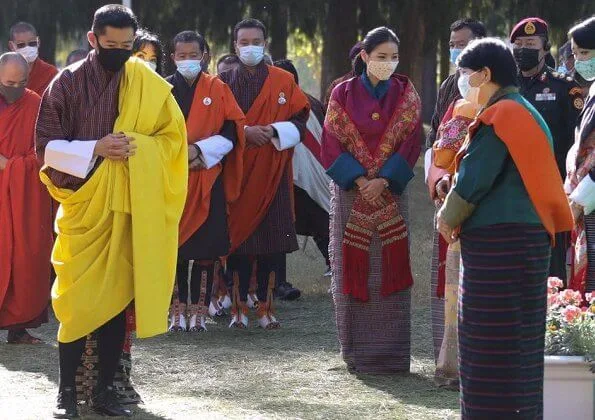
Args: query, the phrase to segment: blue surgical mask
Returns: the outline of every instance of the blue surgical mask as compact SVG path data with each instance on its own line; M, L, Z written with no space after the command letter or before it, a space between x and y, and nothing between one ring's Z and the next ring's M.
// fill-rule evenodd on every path
M456 60L463 50L463 49L456 48L452 48L451 50L450 48L450 62L455 65L456 65Z
M585 80L590 81L595 81L595 57L591 57L589 60L585 60L581 61L577 60L575 62L575 71L581 75Z
M257 65L263 60L264 56L264 46L259 46L251 45L249 46L245 46L239 47L239 59L247 66L252 67Z
M176 61L177 71L186 79L191 80L197 77L201 70L201 65L200 60L182 60Z

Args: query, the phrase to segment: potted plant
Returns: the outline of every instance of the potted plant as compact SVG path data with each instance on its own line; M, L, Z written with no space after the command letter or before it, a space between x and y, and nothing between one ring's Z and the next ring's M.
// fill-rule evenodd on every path
M564 283L559 279L551 277L548 281L548 305L545 341L544 419L595 419L594 387L595 381L594 366L595 354L595 294L587 293L584 299L580 292L569 289L560 290Z

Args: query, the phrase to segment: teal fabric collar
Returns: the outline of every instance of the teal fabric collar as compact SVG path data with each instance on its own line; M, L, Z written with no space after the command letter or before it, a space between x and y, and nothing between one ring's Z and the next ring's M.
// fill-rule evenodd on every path
M367 71L363 71L361 77L362 82L364 86L371 96L378 100L382 99L387 92L388 92L390 80L383 81L379 81L376 87L373 86L367 74Z

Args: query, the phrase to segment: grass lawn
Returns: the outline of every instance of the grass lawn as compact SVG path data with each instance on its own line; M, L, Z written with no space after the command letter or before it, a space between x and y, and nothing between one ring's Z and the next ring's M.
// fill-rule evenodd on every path
M303 297L297 302L276 304L283 329L267 332L254 327L254 322L246 332L227 329L228 319L209 324L207 334L170 334L152 339L135 341L133 349L133 379L146 404L135 409L135 419L232 419L247 418L270 419L351 419L355 418L396 419L448 419L458 417L458 393L436 389L433 383L434 364L431 353L431 329L429 305L429 264L431 248L431 223L433 210L423 183L423 170L419 166L410 191L410 203L413 269L415 275L412 339L412 373L404 376L356 376L348 373L340 357L331 299L327 292L330 281L320 276L325 270L324 263L311 241L288 259L289 280L303 290ZM11 346L4 344L5 333L0 336L0 419L44 419L50 417L57 388L58 366L55 336L57 325L53 322L35 331L47 344L36 346Z

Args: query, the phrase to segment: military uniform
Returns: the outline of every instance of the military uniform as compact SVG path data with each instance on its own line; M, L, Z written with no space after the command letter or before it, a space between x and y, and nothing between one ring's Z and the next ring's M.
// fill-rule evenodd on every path
M538 111L547 123L553 138L555 156L562 181L566 176L566 156L574 140L574 131L584 103L580 86L575 82L573 78L555 71L546 65L533 77L524 77L519 73L520 92ZM540 18L532 17L520 21L513 29L510 36L510 42L515 43L515 38L541 36L545 41L544 49L549 50L548 33L548 24ZM550 275L566 280L566 256L569 245L569 232L556 234L556 245L552 250L550 266ZM538 53L528 48L515 48L515 59L520 68L523 69L524 59L531 58L529 53L533 53L536 67L539 62L536 57Z
M572 77L559 73L546 66L543 71L532 78L520 77L520 92L540 113L548 125L554 141L554 150L556 159L561 176L564 180L566 174L565 164L567 153L573 143L575 129L578 117L584 105L581 88Z

